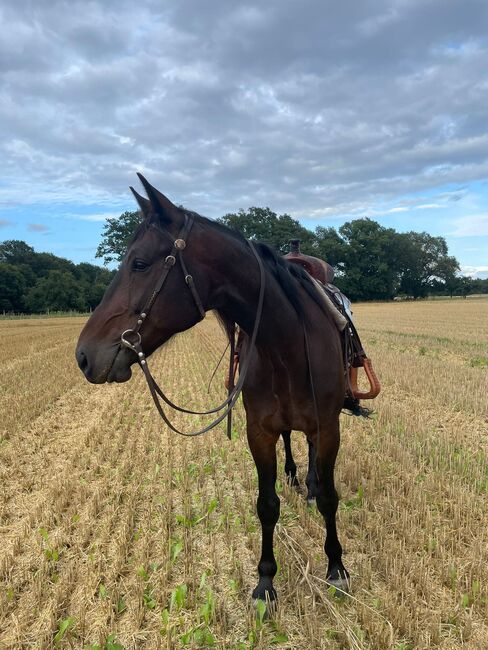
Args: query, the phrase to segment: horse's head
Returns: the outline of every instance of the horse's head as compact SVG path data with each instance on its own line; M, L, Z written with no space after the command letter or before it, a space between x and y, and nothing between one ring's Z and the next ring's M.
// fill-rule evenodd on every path
M135 352L121 344L121 336L124 331L135 328L143 309L156 288L162 276L164 264L185 224L185 213L149 184L143 176L139 175L149 198L143 198L132 189L144 217L129 246L118 271L100 303L87 322L80 335L76 351L77 364L91 383L126 382L131 376L131 365L138 360ZM142 347L146 355L150 354L174 334L187 329L200 320L201 314L185 280L185 276L177 259L175 266L168 274L161 291L157 296L141 328ZM201 228L194 227L185 246L185 262L195 275L198 294L205 305L208 294L207 275L202 255Z

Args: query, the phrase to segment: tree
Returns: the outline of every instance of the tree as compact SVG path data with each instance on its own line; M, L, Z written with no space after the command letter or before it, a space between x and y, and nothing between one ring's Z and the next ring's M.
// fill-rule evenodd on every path
M44 277L39 279L35 285L28 292L26 298L26 304L29 310L33 312L62 311L73 310L82 311L86 310L86 303L84 293L80 286L69 272L56 270L52 270Z
M91 311L98 305L102 298L107 287L115 274L115 271L111 271L105 268L87 263L81 263L75 266L74 273L75 277L82 288L87 306Z
M279 216L269 208L250 207L247 211L241 210L237 213L230 213L217 220L224 225L239 231L247 238L271 245L283 254L289 252L291 239L300 239L302 252L313 255L314 239L314 234L289 215L285 214Z
M30 265L32 270L37 278L45 276L50 270L57 270L72 273L74 272L75 267L74 263L67 259L59 257L51 253L42 252L40 253L34 253Z
M420 233L412 232L397 235L401 238L401 249L400 254L403 266L400 287L400 291L415 298L423 297L427 295L435 282L442 284L449 283L459 269L459 265L456 259L448 254L448 247L444 237L435 237L425 232Z
M120 217L107 219L102 234L102 240L97 248L96 255L97 258L103 258L105 264L115 261L121 261L126 250L127 246L137 227L143 220L141 212L137 211L131 212L126 210Z
M364 218L348 222L339 228L339 232L344 242L343 257L343 277L338 280L341 289L353 300L381 300L390 299L394 296L399 284L400 274L400 269L397 262L400 244L397 232L393 229L384 227L370 219Z
M0 263L0 310L7 311L21 312L24 308L24 294L27 286L25 277L21 270L13 264L5 263Z
M315 229L314 255L326 261L335 268L336 273L342 274L344 271L344 261L346 256L347 244L344 240L333 227L324 228L320 226Z
M115 272L105 268L85 263L76 265L71 261L49 253L38 253L23 241L9 240L0 243L0 310L21 312L25 311L72 310L94 309L100 301Z
M6 240L0 243L0 263L7 263L16 265L23 264L31 265L35 255L36 255L34 249L23 241L19 240Z

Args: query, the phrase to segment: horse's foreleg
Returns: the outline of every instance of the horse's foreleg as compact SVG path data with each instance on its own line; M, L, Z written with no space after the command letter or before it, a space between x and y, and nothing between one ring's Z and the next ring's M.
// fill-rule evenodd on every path
M326 535L324 549L328 559L327 579L330 584L345 592L349 591L349 575L342 562L342 548L338 538L336 524L336 514L338 506L338 497L334 484L334 467L339 445L339 424L338 420L333 424L321 430L319 438L316 442L316 464L318 480L318 488L316 500L318 508L324 518L326 529Z
M284 467L288 482L292 486L297 487L299 486L299 482L296 476L297 472L297 467L292 454L291 443L291 430L286 430L281 433L283 440L284 444L285 456L285 467Z
M257 468L258 476L259 492L257 502L257 512L262 526L262 548L261 557L258 565L259 581L252 594L253 599L258 599L272 601L276 600L276 592L273 586L273 579L277 570L273 549L273 539L274 529L279 517L280 507L280 502L275 490L275 484L277 471L276 454L276 443L280 435L248 428L248 441Z

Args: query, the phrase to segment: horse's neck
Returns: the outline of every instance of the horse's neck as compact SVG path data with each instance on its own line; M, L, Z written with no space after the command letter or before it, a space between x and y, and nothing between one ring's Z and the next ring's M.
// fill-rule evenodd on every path
M250 247L238 240L229 244L233 250L223 254L219 264L219 278L215 293L216 297L215 307L223 316L225 320L236 322L248 335L252 333L256 320L261 282L260 266ZM258 345L277 347L288 345L299 324L297 314L265 262L263 261L265 289L264 302L257 340Z

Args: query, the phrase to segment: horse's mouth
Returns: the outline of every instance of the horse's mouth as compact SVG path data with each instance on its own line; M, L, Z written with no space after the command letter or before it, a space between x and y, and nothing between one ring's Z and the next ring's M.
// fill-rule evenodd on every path
M135 354L130 349L119 347L114 357L111 365L106 374L105 379L106 383L122 383L130 380L132 374L131 365L137 361Z
M126 348L122 348L119 343L114 348L112 354L103 365L95 363L91 365L86 354L78 352L77 357L79 366L88 381L93 384L114 383L112 382L121 383L127 381L131 378L132 373L131 366L137 359L134 353Z

